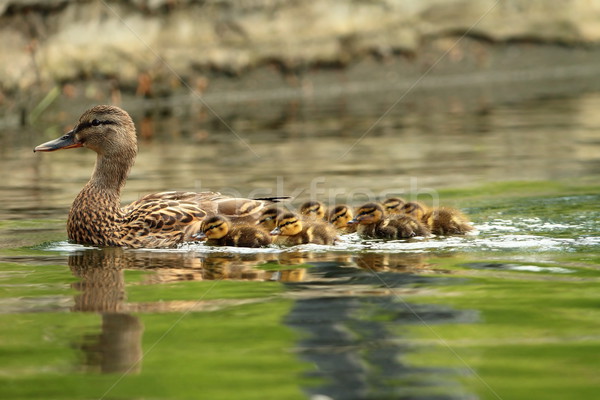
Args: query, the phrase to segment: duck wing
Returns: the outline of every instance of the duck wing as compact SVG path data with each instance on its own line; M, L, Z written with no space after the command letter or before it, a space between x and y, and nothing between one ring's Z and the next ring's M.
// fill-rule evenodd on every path
M130 247L172 247L182 242L195 240L191 237L200 230L201 223L207 216L220 214L228 217L236 222L255 222L264 208L284 198L267 198L259 200L227 197L217 192L182 192L170 191L150 194L126 206L122 210L123 222L121 236L122 243Z
M142 199L127 206L123 211L122 243L130 247L171 247L181 242L192 240L191 236L199 230L201 223L208 213L200 207L198 203L184 200L175 200L163 197L152 199L147 196Z

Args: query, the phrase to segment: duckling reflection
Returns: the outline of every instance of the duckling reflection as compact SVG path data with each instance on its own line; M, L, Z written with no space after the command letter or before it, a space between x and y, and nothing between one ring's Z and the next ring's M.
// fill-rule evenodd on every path
M354 261L358 267L372 271L385 271L392 270L396 272L417 272L421 273L430 267L426 261L428 257L420 253L363 253L355 255Z

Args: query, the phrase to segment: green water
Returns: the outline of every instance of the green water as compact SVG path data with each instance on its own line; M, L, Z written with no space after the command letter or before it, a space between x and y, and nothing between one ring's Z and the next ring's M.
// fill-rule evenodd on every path
M140 154L123 198L131 200L144 193L169 189L195 190L237 188L242 194L279 185L283 193L305 188L318 191L318 197L360 204L363 198L388 192L457 207L469 215L478 231L473 235L386 242L361 240L350 234L335 246L306 245L292 248L224 249L192 244L169 250L98 249L67 243L64 223L70 202L87 178L94 160L89 152L72 150L42 156L30 154L32 146L47 139L36 133L4 149L0 163L0 369L0 397L8 399L291 399L295 398L374 399L595 399L600 393L600 324L599 143L593 109L600 101L596 93L570 99L547 99L493 108L489 113L437 111L428 121L398 113L344 157L340 157L379 116L375 113L340 112L337 104L317 110L308 105L297 117L272 126L260 120L237 121L236 127L260 157L244 152L236 138L217 128L207 141L177 128L140 144ZM224 160L218 156L233 148L238 156ZM298 202L313 193L299 190Z

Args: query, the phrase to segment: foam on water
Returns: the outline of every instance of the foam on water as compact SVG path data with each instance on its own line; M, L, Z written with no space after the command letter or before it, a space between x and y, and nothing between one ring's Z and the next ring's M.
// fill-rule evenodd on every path
M476 230L468 235L440 237L433 236L428 238L420 237L402 240L367 240L359 238L356 234L345 235L334 245L329 246L310 244L288 247L281 247L274 245L263 248L214 247L201 243L186 243L172 249L144 249L127 251L135 251L166 253L186 253L190 252L206 254L227 252L237 254L274 254L288 252L368 252L372 251L397 253L402 252L458 251L481 250L499 251L503 250L552 251L561 250L568 251L576 247L600 246L600 236L584 235L568 238L552 236L553 231L573 230L573 232L582 231L582 225L544 221L538 218L523 218L514 220L496 219L475 225ZM70 254L86 250L100 248L75 244L65 241L51 243L42 247L43 250Z

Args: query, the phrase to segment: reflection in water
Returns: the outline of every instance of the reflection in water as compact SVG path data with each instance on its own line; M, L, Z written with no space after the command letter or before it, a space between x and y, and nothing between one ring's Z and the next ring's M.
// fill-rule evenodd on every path
M430 257L422 253L358 253L353 259L357 266L361 268L373 271L385 271L392 270L398 272L405 272L422 273L429 268L429 264L425 261Z
M97 334L88 334L83 337L82 344L78 347L85 353L83 363L88 369L98 370L103 373L137 373L141 371L142 351L141 341L143 330L143 325L138 317L129 314L113 313L102 313L102 319L101 332Z
M403 360L408 353L416 351L408 340L402 340L402 333L409 324L470 323L478 321L477 313L471 310L455 310L442 306L409 304L398 296L388 294L377 296L346 295L298 299L286 320L287 325L308 333L308 337L301 341L297 350L302 357L317 366L312 376L325 380L323 384L304 388L311 396L338 399L404 398L425 399L460 399L473 398L472 394L465 393L458 380L459 372L449 368L434 368L414 367ZM398 288L416 283L429 284L438 279L404 275L401 281L397 279L397 273L369 274L363 282L370 282L375 285L384 282L390 288ZM330 294L327 286L344 285L349 275L348 269L332 266L311 269L312 279L323 282L318 278L327 277L330 282L320 289ZM296 290L309 289L316 282L309 280L293 285ZM343 280L330 280L340 275ZM354 272L360 274L360 269Z
M122 309L125 296L125 286L122 265L118 254L122 253L122 249L106 249L104 250L91 250L78 253L69 256L69 265L74 275L81 280L72 286L80 292L75 296L75 304L72 311L91 311L101 313L102 317L101 331L97 334L85 334L79 347L84 353L84 365L95 370L97 368L103 373L132 373L141 371L142 349L141 342L143 330L143 325L137 316L118 312Z

